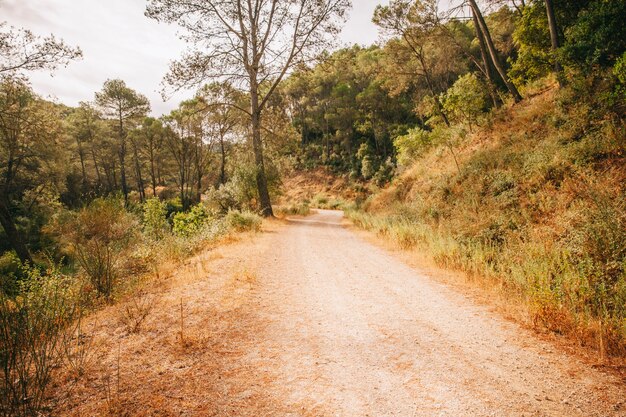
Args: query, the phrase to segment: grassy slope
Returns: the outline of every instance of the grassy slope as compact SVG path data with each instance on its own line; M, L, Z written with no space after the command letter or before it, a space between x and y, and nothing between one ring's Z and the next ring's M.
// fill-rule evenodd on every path
M365 204L363 210L351 212L351 216L357 224L392 238L405 248L416 247L430 254L439 265L466 271L501 287L506 296L519 298L527 305L536 325L574 336L580 341L610 354L623 354L626 338L626 138L624 125L593 114L593 105L568 98L568 92L549 87L510 109L502 110L477 132L465 139L457 151L460 167L458 171L448 148L436 145L422 155L410 169Z

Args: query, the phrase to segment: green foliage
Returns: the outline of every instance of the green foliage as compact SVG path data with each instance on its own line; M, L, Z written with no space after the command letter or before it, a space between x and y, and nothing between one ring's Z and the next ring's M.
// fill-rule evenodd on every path
M151 198L144 203L143 210L143 230L147 237L157 241L162 240L169 231L169 224L167 220L167 207L166 203L162 202L157 198Z
M477 123L478 118L484 113L487 103L486 86L472 73L468 73L459 78L442 96L442 101L444 109L453 120L466 122L471 130L472 125Z
M243 212L231 210L226 214L225 220L229 227L238 232L251 231L260 231L262 223L262 219L258 215L251 212L243 211Z
M12 251L4 252L0 257L0 294L4 294L8 296L14 296L17 292L19 288L19 284L23 277L23 271L22 264L18 256Z
M565 30L566 41L561 52L567 61L587 69L596 66L605 67L613 65L626 49L626 28L624 24L624 16L626 16L626 0L598 0L590 2L589 7L581 12L575 22Z
M394 140L394 144L397 154L398 163L401 168L406 168L427 150L431 144L432 140L429 132L420 128L415 128L408 131L406 135L399 136Z
M22 272L25 278L21 284L18 295L10 298L0 292L0 414L10 416L26 416L39 415L43 407L53 370L61 364L64 340L72 336L67 331L80 313L79 292L74 280L61 274L57 268L53 268L43 273L37 268L24 268Z
M204 205L200 204L193 206L189 212L181 212L174 215L173 220L173 231L177 236L186 237L192 236L200 231L211 218L210 213Z
M554 66L554 57L550 51L551 47L550 34L544 1L537 1L530 4L523 9L522 16L517 25L513 34L515 42L518 46L518 55L511 65L510 75L514 82L518 84L524 84L531 81L536 80L550 73Z

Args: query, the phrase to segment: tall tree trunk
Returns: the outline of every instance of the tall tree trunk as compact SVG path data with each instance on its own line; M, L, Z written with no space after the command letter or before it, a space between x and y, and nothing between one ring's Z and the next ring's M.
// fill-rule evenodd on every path
M98 189L102 188L102 182L100 170L97 160L95 152L92 147L91 152L91 154L95 169L97 178Z
M81 166L82 182L82 190L81 190L83 194L86 193L88 187L87 186L87 180L85 164L85 158L84 151L81 140L77 138L76 140L78 148L78 152Z
M137 184L141 203L145 202L145 194L143 178L142 179L141 165L139 159L138 151L136 143L133 140L133 154L135 165Z
M23 264L28 264L32 265L33 263L31 256L16 227L8 207L8 204L5 197L0 196L0 222L6 234L9 244L16 253Z
M226 162L226 153L225 146L224 133L220 131L220 151L221 155L220 168L220 184L222 185L226 183L226 174L225 170Z
M475 0L469 0L470 5L475 16L478 21L480 29L483 35L492 61L497 71L502 79L516 102L522 101L522 97L516 87L510 80L504 68L499 59L498 54L483 16Z
M151 157L150 166L151 184L154 198L155 197L157 197L156 186L156 177L154 163L154 161Z
M500 97L497 94L497 88L494 81L493 72L493 65L489 58L487 49L484 37L481 30L476 14L472 12L473 21L475 28L476 36L479 42L481 57L483 63L485 76L487 79L490 94L494 107L499 107L501 103Z
M256 180L260 203L261 215L265 217L273 217L273 212L268 187L267 178L265 170L262 145L261 130L261 111L259 106L258 85L255 77L251 76L251 117L252 141L256 167Z
M119 116L119 136L120 146L119 150L120 172L120 177L122 190L124 197L125 205L128 206L128 190L126 178L125 166L126 146L126 142L123 129L123 120L122 115L120 109Z
M559 47L558 29L552 0L545 0L546 10L550 33L551 43L551 48L553 53L554 65L554 69L557 74L557 78L560 80L559 76L562 70L561 66L558 59L556 55L556 51Z
M154 146L153 139L150 139L149 157L150 161L150 169L151 183L153 195L155 197L157 197L156 186L156 180L155 163Z

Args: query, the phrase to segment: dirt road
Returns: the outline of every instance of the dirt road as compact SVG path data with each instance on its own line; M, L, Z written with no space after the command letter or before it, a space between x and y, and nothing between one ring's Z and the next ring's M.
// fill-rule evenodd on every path
M294 220L271 245L270 260L258 268L260 317L268 326L256 350L248 358L253 366L268 367L276 375L269 391L284 402L290 415L298 415L300 410L318 410L319 414L345 416L507 416L518 415L591 416L626 415L626 391L622 383L585 367L514 325L506 322L443 285L436 283L361 239L341 225L342 212L321 211L310 217Z
M113 321L100 332L108 345L100 370L68 394L68 400L59 406L57 415L101 415L107 411L116 415L193 416L626 416L626 381L577 360L452 289L403 264L395 256L371 244L343 226L341 212L321 211L309 217L291 220L285 225L273 223L261 235L210 251L193 260L167 281L168 288L159 291L159 306L139 334L127 334ZM181 305L184 309L184 344L179 339ZM119 392L112 391L108 382L117 375Z

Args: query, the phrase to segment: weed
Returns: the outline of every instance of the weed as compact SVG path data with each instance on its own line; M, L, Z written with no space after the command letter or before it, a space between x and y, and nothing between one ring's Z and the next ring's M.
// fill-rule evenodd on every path
M121 314L120 319L129 333L135 333L139 331L142 325L155 306L156 299L155 295L149 293L144 290L140 290L131 292L125 304L120 308Z

